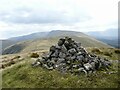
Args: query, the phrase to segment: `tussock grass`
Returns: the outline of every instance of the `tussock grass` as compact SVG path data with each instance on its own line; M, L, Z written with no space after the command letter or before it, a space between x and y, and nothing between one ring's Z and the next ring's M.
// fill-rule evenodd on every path
M98 56L106 58L112 60L119 60L119 58L120 52L119 54L120 49L112 48L101 48L93 47L95 48L90 47L86 49L88 50L87 51L90 53L92 53L98 55Z
M94 48L90 51L93 53L98 54L102 54L102 51L98 48Z
M115 49L114 52L118 54L120 54L120 49Z
M39 54L35 53L31 53L30 57L33 58L38 58L39 56Z
M110 57L112 56L112 53L110 52L104 52L103 54Z
M83 75L79 76L70 74L71 73L63 74L58 71L54 70L52 70L50 71L41 67L31 67L32 60L28 58L24 61L22 61L23 63L16 64L14 67L7 69L3 71L3 88L117 88L118 86L118 73L112 74L103 73L106 71L98 71L94 74L87 76L87 77ZM113 71L117 71L117 65L115 62L114 64L108 72Z
M7 58L7 56L5 61L3 57L2 63L0 67L0 69L3 69L10 66L15 64L23 60L23 58L20 58L22 57L18 55L11 58Z

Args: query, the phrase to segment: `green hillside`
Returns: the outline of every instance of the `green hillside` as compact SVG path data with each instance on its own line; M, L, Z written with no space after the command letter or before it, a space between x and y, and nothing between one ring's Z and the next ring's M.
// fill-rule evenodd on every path
M87 36L87 35L81 32L72 31L60 30L53 30L49 32L39 32L26 35L15 37L10 38L5 40L2 40L2 48L3 50L9 46L17 43L22 41L33 40L38 39L49 38L53 37L51 38L55 37L53 38L57 37L64 36Z
M2 60L5 63L9 62L11 59L15 62L3 69L2 70L2 87L5 88L117 88L119 84L118 71L118 57L120 53L120 51L119 49L109 48L108 49L104 48L87 48L87 51L90 52L94 53L103 57L110 59L113 65L111 67L108 71L102 70L100 70L93 74L88 76L80 75L82 76L77 75L69 74L71 73L64 74L59 72L55 70L50 71L41 67L34 67L34 69L31 65L32 62L34 62L34 59L30 58L30 53L14 54L8 55L4 55L2 56ZM42 53L38 54L41 55ZM17 57L20 56L20 58ZM8 61L6 61L7 59Z
M44 50L48 50L51 45L55 45L59 39L61 37L65 37L63 36L58 36L60 37L55 37L40 39L31 40L27 41L20 42L16 44L10 46L6 48L3 52L3 54L10 54L17 53L21 52L21 53L25 52L23 53L28 52L35 51ZM77 41L82 43L82 46L87 47L102 47L107 48L112 47L108 45L93 38L88 36L78 36L80 37L76 36L70 36Z
M116 73L108 74L108 72L117 72L117 66L115 62L114 65L110 70L105 73L105 71L99 71L94 74L87 77L82 75L83 76L78 76L74 75L67 73L69 74L63 74L55 70L51 71L49 71L43 68L39 67L34 67L36 68L31 67L32 60L29 58L26 59L20 63L19 63L14 66L3 71L3 88L117 88L118 86L118 74Z

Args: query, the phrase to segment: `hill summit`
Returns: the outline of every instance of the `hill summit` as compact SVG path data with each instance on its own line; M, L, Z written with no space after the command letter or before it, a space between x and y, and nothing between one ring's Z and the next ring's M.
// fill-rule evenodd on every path
M76 41L69 37L64 37L66 38L60 38L57 43L57 45L52 45L50 48L49 53L43 55L42 58L38 58L32 65L33 66L37 66L39 65L47 69L51 70L56 69L64 73L68 72L81 74L81 72L84 72L86 75L102 68L107 69L108 69L110 65L111 66L110 60L109 62L107 59L98 57L98 56L91 54L88 53L81 45L81 43L76 42Z

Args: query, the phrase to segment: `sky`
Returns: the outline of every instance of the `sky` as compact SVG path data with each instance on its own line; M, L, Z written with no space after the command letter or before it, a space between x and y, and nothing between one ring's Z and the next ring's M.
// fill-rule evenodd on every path
M12 37L20 36L38 32L44 32L54 30L68 30L84 32L95 31L102 31L107 30L112 28L113 29L118 27L118 1L120 0L0 0L0 39L6 39Z

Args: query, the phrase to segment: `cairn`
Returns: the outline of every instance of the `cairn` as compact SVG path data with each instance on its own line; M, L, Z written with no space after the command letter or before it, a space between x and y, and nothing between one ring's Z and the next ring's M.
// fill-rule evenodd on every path
M91 54L86 51L86 49L81 46L81 43L76 42L76 41L69 37L64 37L66 38L60 38L58 41L57 45L54 46L54 45L50 47L49 53L45 54L43 54L41 58L40 56L32 65L33 67L38 66L44 67L45 68L51 70L55 69L63 73L69 72L71 73L75 73L79 74L84 73L86 74L91 73L97 70L102 68L106 69L110 69L109 68L111 65L110 61L104 58L99 58L101 57L94 55L96 54Z

